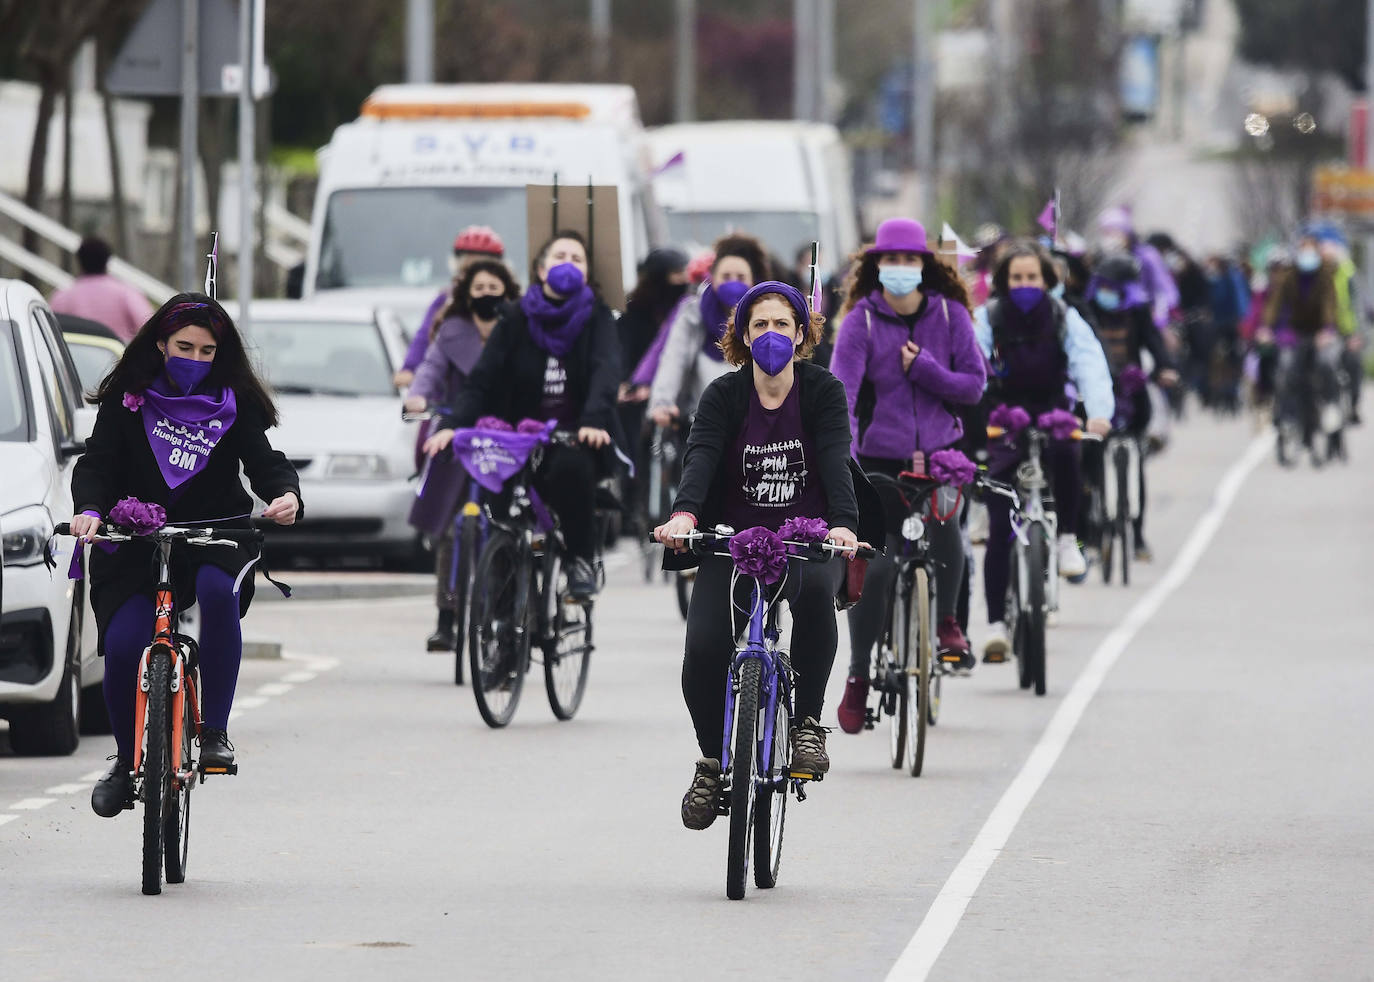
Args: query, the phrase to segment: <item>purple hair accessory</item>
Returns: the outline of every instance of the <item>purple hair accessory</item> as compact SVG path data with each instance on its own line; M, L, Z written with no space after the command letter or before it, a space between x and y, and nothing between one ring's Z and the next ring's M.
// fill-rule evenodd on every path
M942 484L957 486L962 486L972 483L977 473L976 465L963 453L957 449L949 448L932 453L929 458L930 462L929 472L931 477Z
M147 503L132 497L126 497L118 502L109 512L108 519L112 523L128 529L139 535L145 535L165 526L167 519L165 508L155 503Z
M1148 377L1142 368L1136 365L1128 365L1121 372L1119 378L1119 386L1123 395L1134 395L1145 389Z
M515 429L510 423L503 419L493 416L484 416L475 421L473 428L481 430L497 430L507 432L513 432Z
M1078 418L1072 413L1062 409L1055 409L1042 414L1038 417L1037 424L1040 429L1049 431L1054 440L1065 440L1071 438L1079 429L1081 424Z
M525 418L520 421L515 428L516 432L529 435L543 435L549 431L550 427L548 422L541 421L530 418Z
M1030 425L1030 417L1028 412L1020 406L1010 406L1003 404L995 408L989 415L989 425L1003 429L1009 434L1018 433Z
M778 533L779 538L789 541L814 543L823 541L828 534L829 528L825 520L817 518L795 517L785 520L782 524Z
M787 556L785 546L778 534L764 527L754 527L738 533L730 541L730 554L738 571L744 575L756 578L767 584L775 583L782 577L787 565Z
M125 392L122 398L122 405L131 412L138 412L144 403L145 399L143 395L129 392Z

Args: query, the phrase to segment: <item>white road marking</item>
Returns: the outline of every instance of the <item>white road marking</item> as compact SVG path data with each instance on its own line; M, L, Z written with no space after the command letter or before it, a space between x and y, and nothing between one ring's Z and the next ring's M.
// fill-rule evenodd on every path
M1122 622L1103 639L1074 683L1022 767L939 892L914 935L887 976L888 982L919 982L926 979L957 928L972 899L1034 797L1059 758L1109 671L1141 630L1191 574L1224 520L1247 477L1272 450L1273 437L1265 432L1254 439L1240 459L1225 473L1207 510L1198 521L1180 553L1160 580L1132 607Z
M0 814L0 827L19 818L20 816L13 814Z
M310 681L317 677L317 673L310 671L297 671L289 673L283 677L282 681L288 683L297 684Z
M81 776L79 779L84 782L91 782L96 781L105 776L105 770L96 770Z
M234 708L246 710L256 708L262 705L266 702L266 697L258 696L250 696L246 697L242 697L236 700Z
M53 803L56 799L52 798L26 798L14 803L8 807L15 811L30 811L39 809L49 804Z
M68 795L83 791L89 787L89 783L71 783L59 785L46 789L45 794L52 795Z
M267 683L262 685L256 690L259 695L265 697L271 697L283 695L289 692L295 686L285 683Z

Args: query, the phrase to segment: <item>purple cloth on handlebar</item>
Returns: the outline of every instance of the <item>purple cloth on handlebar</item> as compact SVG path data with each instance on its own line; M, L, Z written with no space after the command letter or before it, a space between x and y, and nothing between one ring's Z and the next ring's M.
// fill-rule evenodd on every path
M548 433L550 429L550 422L527 418L522 420L515 426L515 431L522 434L539 435Z
M1131 364L1122 369L1118 381L1120 391L1123 395L1132 396L1146 388L1148 377L1140 366Z
M146 503L136 498L127 497L120 500L109 512L108 519L111 523L124 527L136 534L145 535L166 526L167 518L165 508L155 503Z
M1019 406L1010 406L1003 404L997 407L990 413L988 422L990 426L998 427L1006 431L1008 435L1018 433L1030 425L1030 415L1025 409Z
M776 583L783 575L787 567L787 553L783 540L779 535L764 527L754 527L738 533L731 538L729 550L737 570L742 574L756 578L766 584Z
M499 492L508 480L523 467L536 446L549 442L553 428L553 424L546 424L539 432L519 432L480 428L460 429L455 432L452 444L454 454L470 476L483 487L492 492Z
M794 517L786 519L779 528L778 537L785 541L794 541L816 543L823 541L828 534L829 528L824 519L816 518Z
M977 473L976 465L964 454L956 449L950 448L932 453L929 459L929 474L934 480L947 485L962 486L972 483Z
M497 431L512 432L516 429L510 423L503 419L493 416L483 416L476 420L473 429Z
M1037 425L1040 429L1048 431L1055 440L1069 440L1080 427L1080 421L1074 414L1062 409L1055 409L1040 415L1037 421Z

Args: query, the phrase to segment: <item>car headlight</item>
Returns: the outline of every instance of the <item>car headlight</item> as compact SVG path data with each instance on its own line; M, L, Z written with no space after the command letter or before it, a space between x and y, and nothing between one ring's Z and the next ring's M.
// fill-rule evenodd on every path
M41 506L28 506L0 516L0 551L3 555L3 566L26 566L42 562L45 544L52 535L54 526L47 509Z
M340 454L330 456L326 470L326 476L336 478L369 479L382 479L388 477L390 472L386 459L382 455L370 454Z

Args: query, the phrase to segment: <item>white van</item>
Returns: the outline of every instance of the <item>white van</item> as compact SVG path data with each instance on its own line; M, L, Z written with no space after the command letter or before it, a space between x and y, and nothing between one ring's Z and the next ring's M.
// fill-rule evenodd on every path
M559 183L567 188L562 207L584 210L586 182L617 187L623 278L627 289L635 281L636 259L649 251L653 221L646 193L647 160L634 88L619 85L457 84L452 85L389 85L378 88L364 103L359 120L340 126L318 156L321 170L314 207L304 286L305 297L386 305L399 313L413 332L425 308L450 280L449 260L455 235L467 225L490 225L505 242L505 259L522 283L529 277L529 252L540 244L527 242L526 185Z
M733 230L754 235L774 254L790 264L801 246L819 239L821 272L826 275L845 268L848 255L859 246L859 232L853 192L849 153L833 125L784 121L736 121L713 123L675 124L652 130L648 136L656 175L653 195L666 214L669 241L684 245L708 245L717 237Z

